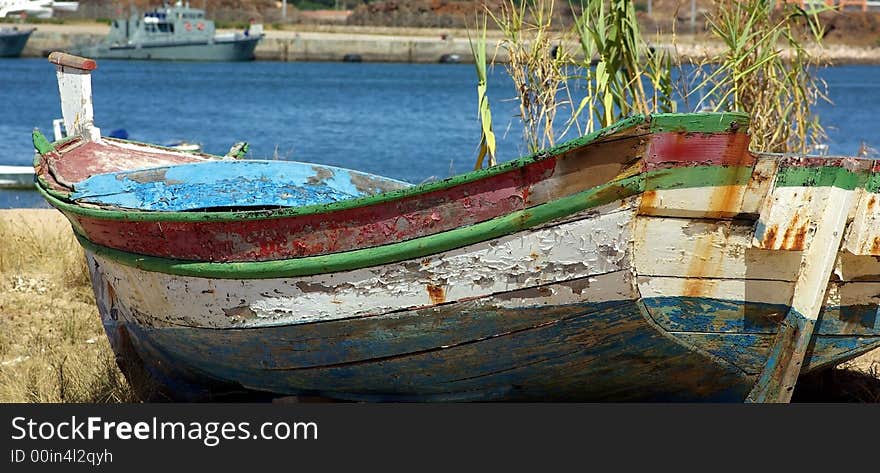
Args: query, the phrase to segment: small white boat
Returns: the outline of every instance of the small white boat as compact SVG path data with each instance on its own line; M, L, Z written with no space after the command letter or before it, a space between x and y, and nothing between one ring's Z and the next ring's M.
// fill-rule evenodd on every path
M75 1L32 0L0 0L0 18L9 17L24 14L30 17L34 17L43 19L52 17L55 11L63 11L70 12L78 10L79 2Z
M32 166L20 166L0 165L0 189L32 189L34 186L34 170Z

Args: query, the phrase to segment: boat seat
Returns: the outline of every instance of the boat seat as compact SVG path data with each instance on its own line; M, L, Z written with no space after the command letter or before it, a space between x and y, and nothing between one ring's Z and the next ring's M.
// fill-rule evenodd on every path
M151 211L250 210L325 204L405 188L411 184L396 180L337 167L289 161L217 160L95 175L76 184L70 199L77 202L110 207Z

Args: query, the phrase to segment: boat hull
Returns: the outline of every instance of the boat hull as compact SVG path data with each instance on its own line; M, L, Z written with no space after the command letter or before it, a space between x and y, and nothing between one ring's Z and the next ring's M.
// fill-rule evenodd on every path
M175 275L133 267L88 249L87 256L98 306L111 343L124 364L152 381L142 393L147 399L164 396L179 400L222 399L229 395L318 396L344 400L391 401L578 400L657 401L743 401L759 375L787 308L755 286L777 287L758 273L730 290L700 296L669 286L661 293L654 278L648 281L635 275L649 257L658 255L658 248L632 243L650 240L662 246L663 238L644 238L644 218L638 214L642 196L618 201L532 229L423 258L326 275L242 280ZM834 365L880 345L880 323L873 317L877 307L852 296L830 300L820 319L802 372ZM746 258L730 241L726 253ZM696 225L693 234L713 234Z
M76 54L97 59L156 60L175 61L250 61L255 58L254 51L261 37L254 37L225 41L186 43L171 43L147 44L136 46L109 46L101 44L79 49Z
M0 57L19 57L21 54L33 30L21 31L10 33L4 32L0 32Z
M695 303L692 299L626 300L575 303L552 306L531 304L501 309L494 300L460 301L438 308L414 309L361 319L224 330L163 324L166 315L128 306L126 298L107 289L111 280L101 268L112 263L89 256L101 318L115 352L130 379L150 380L133 382L143 398L196 401L300 395L359 401L603 401L695 401L740 402L746 398L769 351L771 336L720 334L689 339L666 331L650 317L645 305L683 308ZM804 373L838 363L879 346L878 337L816 335L805 363ZM730 301L700 300L705 305L744 306Z
M166 396L176 400L217 400L233 395L308 395L342 400L385 401L610 400L742 401L755 380L732 365L715 363L659 330L644 314L640 301L626 300L546 306L503 308L487 301L456 302L438 309L411 310L358 320L227 330L161 325L164 314L150 314L124 304L121 297L106 292L107 281L98 268L95 281L98 306L111 343L125 366L137 368L153 380L141 394L154 399Z

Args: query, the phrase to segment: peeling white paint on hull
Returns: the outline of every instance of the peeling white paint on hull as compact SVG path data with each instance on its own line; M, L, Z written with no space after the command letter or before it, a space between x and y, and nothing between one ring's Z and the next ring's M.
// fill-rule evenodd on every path
M425 258L341 273L287 279L231 280L176 276L140 270L100 257L92 257L101 269L101 276L123 304L155 317L150 323L215 328L239 328L294 324L378 315L403 310L483 297L571 280L578 280L620 271L629 268L627 255L633 210L625 207L620 210L508 236ZM620 299L634 299L629 283L616 283L599 291L592 291L590 299L574 292L554 294L542 303L577 302L598 302Z

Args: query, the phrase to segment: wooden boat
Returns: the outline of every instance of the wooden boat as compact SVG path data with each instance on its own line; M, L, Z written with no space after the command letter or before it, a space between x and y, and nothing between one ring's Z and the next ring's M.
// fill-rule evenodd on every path
M56 53L49 58L58 68L64 119L75 137L51 144L36 132L38 191L68 217L85 251L101 317L113 347L131 378L146 379L154 391L177 399L217 399L230 392L320 396L352 400L645 400L788 401L800 373L827 368L879 346L878 298L880 293L880 165L874 160L753 154L749 151L748 116L734 112L638 116L532 156L437 182L415 186L343 169L297 163L230 160L101 137L93 122L89 76L95 62Z

